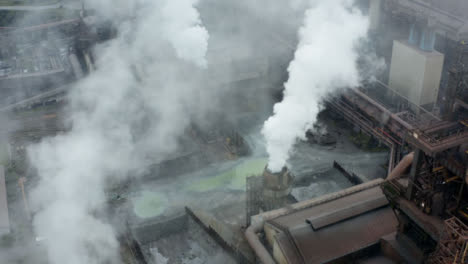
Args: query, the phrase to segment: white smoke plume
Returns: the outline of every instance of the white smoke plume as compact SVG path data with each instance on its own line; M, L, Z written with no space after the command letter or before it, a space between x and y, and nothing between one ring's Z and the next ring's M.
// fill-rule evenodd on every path
M196 72L206 66L206 54L209 35L201 23L196 6L197 0L126 1L128 9L119 9L118 1L92 1L94 5L109 16L116 15L116 21L127 10L133 18L119 23L118 37L99 48L95 71L74 86L69 96L71 132L44 140L40 143L31 147L28 152L30 160L40 176L40 183L31 195L32 206L35 210L34 225L37 236L45 238L50 263L88 264L119 263L118 246L115 230L97 215L106 202L104 190L108 179L121 179L144 164L148 155L169 153L177 148L177 140L190 121L189 110L194 110L196 102L190 103L199 90L195 82L191 82L187 72Z
M357 63L358 57L357 46L362 39L366 37L369 25L368 19L357 9L353 7L353 0L312 0L305 16L304 24L299 32L299 42L294 59L289 66L289 79L284 85L284 99L274 106L274 114L266 121L262 132L266 139L267 149L269 156L269 169L273 171L280 171L285 166L290 154L291 150L297 139L304 139L306 131L312 128L319 111L319 105L323 97L329 93L340 88L358 86L360 78Z
M164 36L174 47L179 58L194 62L201 67L207 67L206 56L208 45L208 34L205 28L201 26L201 22L198 11L192 7L199 0L184 0L176 1L170 0L165 2L164 6L162 8L162 18L165 23L163 26L164 31L163 32ZM178 16L174 16L174 14L178 14Z

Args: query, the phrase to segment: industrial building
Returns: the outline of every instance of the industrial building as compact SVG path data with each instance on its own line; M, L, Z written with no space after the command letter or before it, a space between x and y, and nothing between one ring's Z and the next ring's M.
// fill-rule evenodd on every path
M426 1L371 1L369 8L377 53L386 59L389 69L377 82L369 83L358 89L349 90L327 102L329 107L364 133L371 136L391 149L387 175L381 175L382 180L366 183L349 189L254 216L245 235L262 263L466 263L466 194L465 189L468 172L467 88L465 84L466 38L468 21L464 10L468 10L467 2L460 1L446 1L437 3ZM264 234L264 243L258 238L257 233Z
M269 171L258 128L272 104L281 98L282 85L287 77L287 67L297 43L296 29L300 25L299 10L291 11L289 23L258 14L242 1L205 0L200 3L200 15L210 34L211 42L207 52L208 69L196 76L207 87L220 87L227 91L220 104L233 114L227 117L217 113L206 118L213 122L208 125L192 123L183 132L178 151L162 158L153 156L139 177L106 184L104 212L92 212L111 223L118 232L119 254L123 263L261 263L265 264L364 263L468 263L468 68L468 2L459 0L430 1L424 0L370 0L356 1L369 17L371 45L377 56L385 60L386 70L354 89L346 89L326 99L317 126L326 127L326 133L308 132L308 141L299 141L287 167L277 174ZM74 83L93 73L95 65L95 45L116 37L112 24L87 23L96 20L92 11L83 9L80 14L70 19L16 28L0 28L0 113L14 123L1 131L0 143L6 138L7 157L0 167L0 251L9 247L8 241L34 244L34 257L19 254L18 263L27 263L39 255L38 263L48 263L44 248L48 240L35 235L32 225L36 212L30 208L30 195L38 181L37 172L30 167L26 152L27 147L48 137L67 133L73 128L67 121L67 96ZM228 14L223 24L217 23L219 9ZM134 76L145 74L134 68ZM255 34L248 33L254 27Z

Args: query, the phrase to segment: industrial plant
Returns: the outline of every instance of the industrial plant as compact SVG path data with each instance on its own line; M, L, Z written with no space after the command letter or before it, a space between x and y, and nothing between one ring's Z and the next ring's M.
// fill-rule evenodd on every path
M309 264L332 263L459 264L468 262L468 0L294 0L287 1L209 0L0 0L0 263L10 264L220 264Z

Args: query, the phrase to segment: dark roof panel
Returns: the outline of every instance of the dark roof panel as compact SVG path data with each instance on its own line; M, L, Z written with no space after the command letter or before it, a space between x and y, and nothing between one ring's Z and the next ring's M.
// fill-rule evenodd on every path
M311 217L306 219L306 222L310 224L315 231L319 229L336 223L359 215L378 208L388 205L388 200L384 197L378 196L376 197L370 197L367 199L351 205L345 208L329 212L325 212L319 215L315 215Z
M276 236L276 241L289 263L324 263L347 255L365 248L379 242L382 237L396 231L398 222L394 214L379 186L343 197L332 201L276 218L268 222L284 231ZM305 222L307 218L316 228L315 229Z
M321 229L314 232L309 226L305 226L294 228L290 232L298 249L305 263L322 263L327 262L360 250L379 242L382 236L395 232L397 227L397 220L392 209L386 207L365 214Z
M368 200L373 199L386 198L379 186L373 188L349 195L339 199L334 200L312 207L282 216L275 219L271 221L274 225L276 224L280 226L288 226L290 227L305 224L305 220L309 218L314 216L318 216L323 214L341 210L349 207L353 205Z

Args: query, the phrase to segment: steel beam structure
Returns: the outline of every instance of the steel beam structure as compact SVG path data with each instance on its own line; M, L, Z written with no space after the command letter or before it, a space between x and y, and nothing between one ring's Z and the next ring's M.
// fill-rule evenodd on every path
M344 112L345 105L336 106L336 102L331 104L337 109L342 112L344 116L356 116L351 118L357 125L361 125L369 131L376 130L373 127L367 128L371 123L367 121L367 126L357 119L363 119L361 113L365 113L368 119L373 119L375 123L379 123L390 131L400 139L405 141L415 148L420 149L427 155L433 157L439 153L452 148L459 146L468 141L468 129L462 128L444 136L436 136L431 134L436 134L441 131L432 129L430 134L422 129L429 126L433 128L439 126L441 130L448 125L445 121L434 119L425 124L414 124L409 120L405 120L398 114L393 113L389 110L358 89L351 89L342 96L348 104L354 106L346 108ZM381 140L384 142L391 142L392 139L386 135L386 139ZM455 121L448 126L458 126ZM378 133L374 133L374 136L379 136Z

